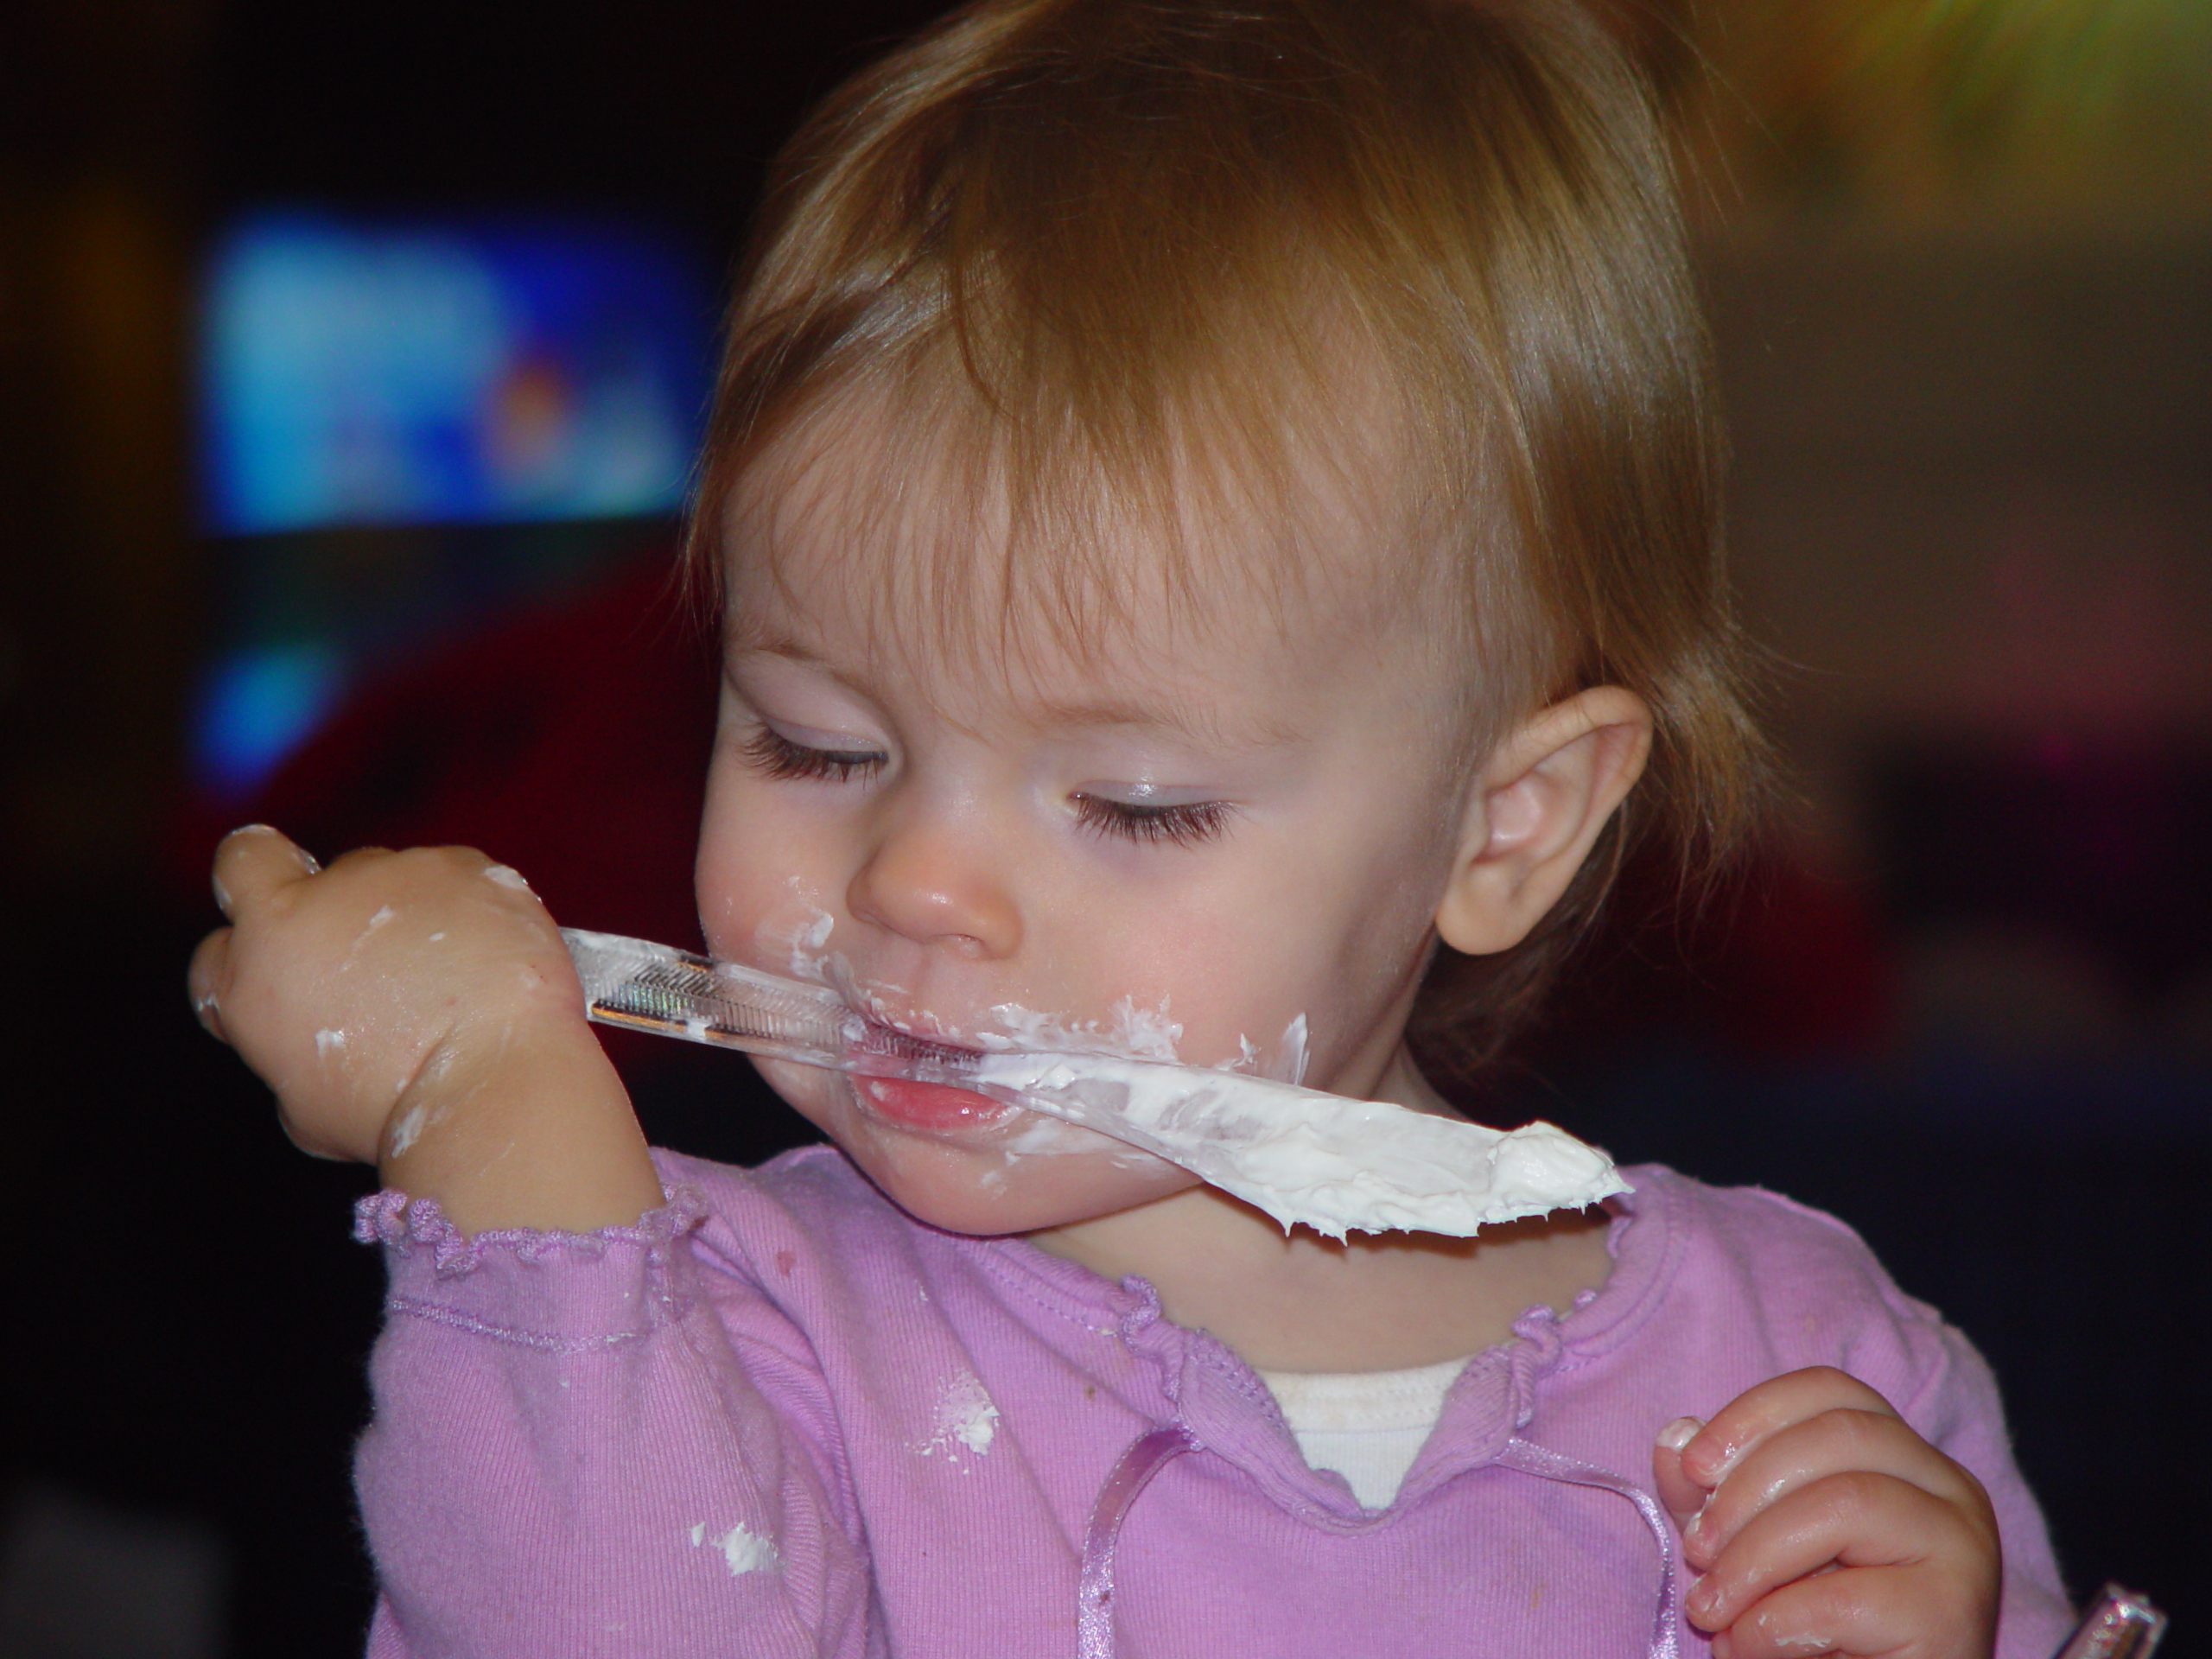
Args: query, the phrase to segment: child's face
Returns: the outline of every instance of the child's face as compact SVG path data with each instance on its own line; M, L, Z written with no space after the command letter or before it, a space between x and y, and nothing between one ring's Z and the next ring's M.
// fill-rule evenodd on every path
M1129 621L1084 654L1050 643L1049 624L1029 630L1033 650L949 660L929 628L872 625L855 514L794 514L773 581L740 552L730 572L732 629L696 880L707 939L720 957L827 978L872 1017L917 1033L979 1046L1052 1029L1205 1065L1249 1058L1279 1076L1297 1064L1293 1024L1306 1021L1303 1081L1315 1088L1370 1096L1397 1056L1404 1019L1433 944L1433 919L1461 833L1469 780L1459 682L1441 663L1441 635L1412 601L1374 599L1360 575L1375 550L1341 545L1301 596L1211 607L1202 632L1174 626L1173 607L1141 592L1154 564L1131 545ZM772 1084L914 1216L976 1234L1036 1230L1123 1210L1195 1184L1189 1173L1108 1138L961 1092L764 1062ZM1318 539L1357 540L1360 516L1317 499ZM1212 535L1258 537L1267 527L1230 525Z

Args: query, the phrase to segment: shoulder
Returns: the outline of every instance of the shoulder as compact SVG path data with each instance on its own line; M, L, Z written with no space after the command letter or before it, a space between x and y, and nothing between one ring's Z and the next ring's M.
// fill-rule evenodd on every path
M1664 1240L1663 1324L1681 1333L1687 1320L1731 1347L1758 1349L1759 1363L1781 1370L1816 1364L1832 1364L1859 1376L1904 1409L1934 1398L1967 1373L1978 1382L1984 1367L1963 1337L1934 1308L1902 1291L1856 1230L1835 1217L1763 1188L1718 1188L1657 1166L1627 1172L1637 1192L1624 1244L1648 1219Z
M1838 1217L1763 1187L1716 1187L1658 1166L1631 1171L1631 1179L1662 1209L1686 1268L1743 1285L1766 1300L1869 1298L1913 1319L1934 1317L1932 1310L1901 1293L1858 1232Z

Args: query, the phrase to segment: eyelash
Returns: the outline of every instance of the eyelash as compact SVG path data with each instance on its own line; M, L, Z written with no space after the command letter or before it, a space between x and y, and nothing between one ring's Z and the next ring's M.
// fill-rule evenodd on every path
M747 761L764 775L779 780L819 780L842 783L875 772L882 767L886 757L875 752L820 750L796 744L764 725L743 745Z
M1077 821L1097 834L1146 843L1169 842L1183 847L1193 847L1218 837L1225 830L1233 809L1223 802L1205 802L1160 806L1141 806L1087 795L1075 796Z
M1203 802L1159 806L1139 805L1080 793L1074 798L1077 822L1096 833L1141 843L1193 847L1215 839L1224 831L1233 809L1223 802ZM885 763L885 756L874 752L822 750L796 744L764 724L743 745L747 762L766 776L778 780L845 782L876 772Z

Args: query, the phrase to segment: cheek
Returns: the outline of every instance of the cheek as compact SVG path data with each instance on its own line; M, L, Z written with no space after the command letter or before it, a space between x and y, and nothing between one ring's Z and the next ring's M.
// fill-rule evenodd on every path
M728 958L734 944L748 935L760 899L753 887L760 871L758 857L743 832L745 819L737 810L731 788L719 777L710 772L707 801L695 863L695 892L702 928L711 954Z
M1317 1065L1362 1047L1402 1000L1428 957L1434 907L1449 859L1431 837L1406 835L1384 841L1348 836L1340 844L1319 844L1310 836L1257 850L1236 879L1179 896L1178 903L1102 931L1098 938L1122 976L1120 984L1144 1007L1166 1001L1170 1016L1185 1028L1179 1049L1186 1062L1209 1065L1239 1058L1241 1042L1249 1042L1264 1066L1272 1066L1289 1023L1302 1014L1308 1022Z
M1234 1062L1249 1053L1272 1073L1287 1058L1281 1052L1285 1030L1300 1014L1318 1023L1336 1011L1324 1005L1332 979L1325 963L1317 963L1313 939L1230 898L1211 903L1188 893L1180 904L1141 917L1119 918L1094 932L1083 948L1083 982L1075 999L1086 1015L1128 1041L1139 1027L1180 1027L1173 1044L1184 1063L1204 1066Z
M818 827L783 823L772 793L753 786L749 777L728 777L718 766L709 783L695 869L695 890L705 939L712 955L779 972L790 972L793 951L822 932L837 888L830 854L831 841Z

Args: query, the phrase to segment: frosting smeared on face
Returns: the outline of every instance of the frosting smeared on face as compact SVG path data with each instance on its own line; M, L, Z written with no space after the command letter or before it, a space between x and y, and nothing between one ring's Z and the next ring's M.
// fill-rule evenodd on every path
M1131 997L1123 996L1116 1001L1107 1021L1074 1020L1066 1015L1040 1013L1014 1002L999 1003L987 1011L999 1029L977 1031L974 1041L983 1049L998 1052L1106 1053L1128 1058L1177 1063L1183 1027L1169 1017L1167 999L1163 997L1156 1008L1140 1007Z
M769 913L753 929L753 941L760 960L780 963L791 978L815 984L829 984L827 944L836 927L836 918L821 906L815 893L799 878L794 875L785 883L791 897L789 904Z

